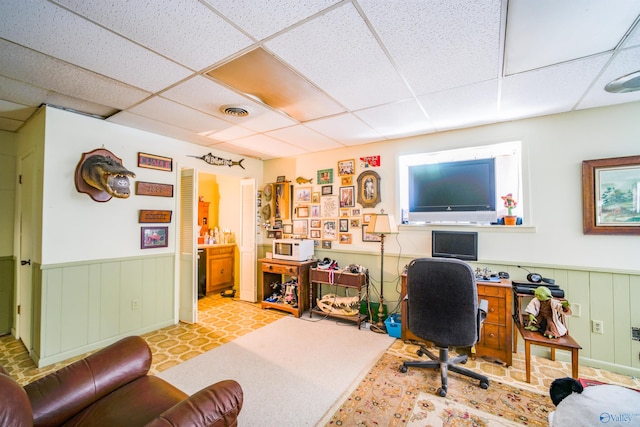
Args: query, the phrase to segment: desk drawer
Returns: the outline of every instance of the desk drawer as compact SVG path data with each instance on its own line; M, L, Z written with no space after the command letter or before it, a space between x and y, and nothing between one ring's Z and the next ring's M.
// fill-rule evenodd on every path
M234 252L234 248L233 246L229 246L227 247L211 248L207 248L208 254L210 256L215 256L232 254Z
M504 299L494 297L484 296L480 298L488 301L488 310L487 317L485 320L486 323L490 323L502 325L506 325L506 314L504 310Z
M262 271L265 272L280 274L284 274L293 276L297 276L299 270L297 266L282 265L278 264L264 263L262 265Z

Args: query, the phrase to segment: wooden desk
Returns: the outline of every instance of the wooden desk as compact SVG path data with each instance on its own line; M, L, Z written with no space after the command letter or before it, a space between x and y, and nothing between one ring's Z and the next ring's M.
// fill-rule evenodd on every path
M360 314L349 316L336 313L327 313L318 308L314 301L314 297L322 298L322 294L321 289L322 285L337 286L357 289L359 304L362 298L362 289L364 288L368 300L368 284L367 275L363 273L352 273L345 271L333 271L332 277L328 270L320 270L315 268L311 268L310 275L311 290L309 303L311 307L309 317L314 313L349 321L355 322L359 329L362 321L366 319L367 315Z
M555 349L571 351L572 377L578 380L579 360L578 352L582 348L568 333L564 336L559 338L547 338L541 333L524 329L528 322L527 316L523 309L523 302L525 298L533 298L534 295L518 293L513 289L514 297L514 310L513 319L516 326L513 331L514 336L513 341L513 352L517 352L517 336L518 330L524 341L525 347L526 382L530 383L531 376L530 369L530 351L531 345L545 346L551 349L551 360L555 361ZM556 299L562 300L561 297Z
M500 282L477 282L477 287L479 300L487 300L489 305L488 312L481 331L481 336L476 346L477 355L496 358L508 366L512 366L512 333L513 328L511 312L513 300L511 280L501 279ZM401 340L407 340L424 341L409 331L407 315L407 302L405 298L407 292L406 273L401 276L401 299L402 303L401 322Z

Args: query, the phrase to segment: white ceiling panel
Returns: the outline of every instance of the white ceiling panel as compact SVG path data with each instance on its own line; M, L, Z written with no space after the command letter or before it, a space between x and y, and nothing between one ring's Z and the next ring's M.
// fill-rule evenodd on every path
M507 75L513 74L613 50L631 27L640 12L640 1L619 0L602 1L598 0L539 0L535 1L523 0L511 0L509 3L505 58Z
M419 97L420 101L429 115L433 125L438 131L451 129L459 127L461 123L468 123L473 126L497 122L498 80L492 81L485 82L435 93Z
M386 138L391 139L429 133L434 131L433 125L420 105L415 99L412 99L358 111L353 113L368 125Z
M16 120L25 121L35 112L36 108L34 107L28 107L28 106L7 101L0 100L0 117L7 119L11 119Z
M208 131L203 133L206 137L219 141L225 141L227 142L246 137L253 135L257 132L255 132L240 126L234 126L218 131L214 131L212 132Z
M300 148L265 135L254 135L247 137L238 139L234 141L234 144L259 152L264 153L269 156L269 158L283 157L281 153L286 153L286 156L293 156L306 153L306 151Z
M349 113L324 119L321 119L305 124L310 128L330 138L340 142L345 145L356 145L377 142L385 139L382 135L367 125L354 115Z
M454 0L450 1L416 0L389 3L376 0L360 0L359 2L377 32L404 74L416 95L420 95L491 79L498 78L500 44L501 2L494 0Z
M194 70L200 70L213 64L251 45L253 41L202 3L186 0L156 0L152 2L108 2L101 0L54 0L54 1L95 22L112 30L129 39ZM156 30L162 27L162 33Z
M292 0L270 1L258 5L255 0L204 0L241 27L255 38L261 40L301 21L341 1L342 0Z
M377 42L371 35L365 23L354 7L350 3L346 4L325 14L266 43L267 47L346 107L355 110L407 98L411 94Z
M157 120L198 133L216 130L224 129L232 125L227 122L176 103L161 97L154 97L132 108L129 111L136 114Z
M507 120L569 111L574 108L584 93L584 88L590 84L610 58L610 53L596 56L544 68L507 77L503 81L500 114L500 119Z
M624 93L610 93L605 91L604 87L613 80L631 73L640 70L640 47L634 47L636 48L626 49L616 54L613 59L604 72L593 85L591 89L576 108L580 109L591 108L607 105L613 105L622 103L640 101L640 91Z
M334 149L343 147L343 145L317 132L302 125L297 125L265 133L267 135L288 143L297 147L303 148L307 151L312 152Z
M49 91L45 89L38 87L0 75L0 99L36 107L43 103ZM2 54L2 43L0 40L0 57L5 58ZM0 63L0 69L4 69L3 65L7 65L3 62Z

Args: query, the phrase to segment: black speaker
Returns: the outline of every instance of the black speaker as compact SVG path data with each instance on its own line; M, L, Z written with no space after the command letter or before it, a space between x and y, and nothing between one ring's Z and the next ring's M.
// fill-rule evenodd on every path
M527 275L527 279L529 282L536 283L541 283L542 281L542 277L540 274L534 273L530 273Z

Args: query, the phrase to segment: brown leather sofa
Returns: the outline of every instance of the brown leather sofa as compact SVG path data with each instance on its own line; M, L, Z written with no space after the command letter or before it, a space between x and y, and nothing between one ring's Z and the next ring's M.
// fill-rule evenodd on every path
M151 363L151 351L142 337L132 336L123 339L87 357L22 387L0 366L0 426L154 426L237 426L237 418L243 403L243 392L239 384L232 380L225 380L207 387L193 395L189 396L167 382L148 373Z

